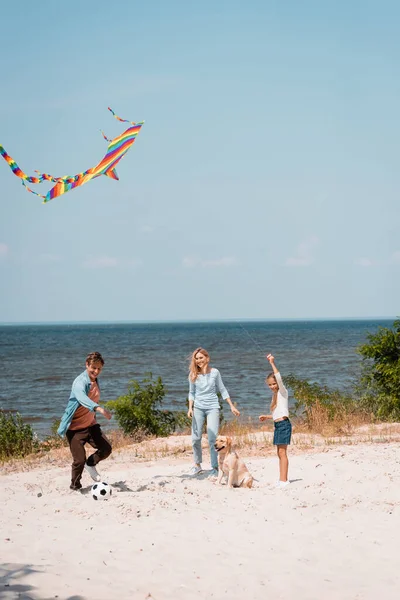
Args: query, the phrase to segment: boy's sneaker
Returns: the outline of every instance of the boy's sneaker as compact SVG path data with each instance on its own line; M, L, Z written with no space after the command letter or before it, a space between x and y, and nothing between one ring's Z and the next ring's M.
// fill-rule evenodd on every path
M209 474L208 479L212 480L216 480L218 476L218 469L212 468L214 469L211 469Z
M195 476L201 473L202 471L201 467L197 466L198 465L193 465L189 471L188 470L188 475L193 476Z
M99 474L95 466L91 466L86 463L85 464L85 468L88 472L93 480L93 481L98 482L102 481L101 480L100 474Z

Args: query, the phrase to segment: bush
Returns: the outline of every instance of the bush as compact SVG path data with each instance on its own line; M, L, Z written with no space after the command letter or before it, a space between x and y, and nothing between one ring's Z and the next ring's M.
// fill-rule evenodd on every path
M175 430L182 433L189 434L191 430L192 423L192 419L187 416L187 411L174 411L175 423Z
M368 343L359 346L358 352L363 358L362 372L358 389L361 399L361 405L372 412L380 420L391 421L400 420L400 320L396 320L391 329L381 327L376 334L368 334Z
M149 372L141 384L135 380L131 380L128 385L128 394L106 403L106 407L114 412L117 421L124 434L133 437L137 440L141 440L146 436L153 435L163 437L168 436L185 423L185 414L181 412L174 412L160 409L165 395L165 389L160 376L155 382Z
M58 429L60 425L61 421L61 418L54 418L52 422L51 429L51 436L49 437L60 437L58 434Z
M51 427L51 432L40 445L41 450L48 451L65 446L69 446L66 437L60 437L57 432L59 426L62 418L54 418Z
M361 345L357 350L363 360L361 375L351 394L346 394L336 390L300 379L292 375L286 376L285 381L292 391L295 399L294 414L310 431L321 432L330 428L342 433L350 431L353 426L378 419L382 421L400 421L400 320L395 320L392 329L380 327L377 333L367 335L368 343Z
M14 414L0 410L0 460L4 460L10 458L22 457L39 450L39 442L30 425L24 424L21 415L18 413Z
M340 433L348 432L353 424L364 417L364 412L356 400L349 396L337 390L332 390L324 386L299 379L292 375L285 376L285 382L291 389L295 398L294 411L294 416L300 419L305 424L307 429L311 431L321 433L327 428L333 429Z

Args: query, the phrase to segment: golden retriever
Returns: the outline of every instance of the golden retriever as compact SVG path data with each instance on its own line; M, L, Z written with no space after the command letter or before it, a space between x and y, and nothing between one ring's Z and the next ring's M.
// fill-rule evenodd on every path
M239 487L244 487L251 488L253 483L253 477L249 472L244 462L238 455L236 451L232 447L232 438L228 436L218 436L214 445L214 446L218 453L218 461L219 469L217 483L221 484L224 475L228 477L228 488Z

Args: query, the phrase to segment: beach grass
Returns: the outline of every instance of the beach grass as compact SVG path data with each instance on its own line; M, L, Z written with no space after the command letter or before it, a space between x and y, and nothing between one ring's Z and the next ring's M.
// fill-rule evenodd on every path
M335 445L380 444L400 441L400 423L389 423L365 422L358 416L344 424L340 421L333 423L326 422L323 418L319 418L316 429L312 430L300 420L293 423L293 435L290 450L292 454L321 450ZM153 461L165 458L178 458L187 457L188 462L192 460L191 435L187 432L164 437L147 437L139 443L119 430L114 430L107 433L113 447L113 457L123 450L128 451L131 458L137 462ZM260 457L275 454L276 450L272 443L273 437L273 429L271 425L259 424L249 419L245 422L235 419L222 424L220 434L233 436L235 448L244 456ZM40 445L39 451L22 458L10 458L0 462L0 474L23 471L50 466L65 466L71 459L69 448L63 439L49 438ZM208 445L207 436L203 435L204 460L208 460Z

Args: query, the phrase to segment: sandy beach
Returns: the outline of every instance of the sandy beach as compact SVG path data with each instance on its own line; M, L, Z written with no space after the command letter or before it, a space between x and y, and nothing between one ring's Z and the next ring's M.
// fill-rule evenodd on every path
M91 498L91 479L85 473L83 493L69 491L70 458L64 452L62 461L45 460L28 470L7 472L0 477L1 516L0 563L0 598L83 600L135 599L178 600L225 598L232 600L273 598L288 600L374 600L380 596L390 600L399 598L398 539L400 528L400 443L388 440L379 442L322 445L313 449L294 448L290 457L290 486L282 491L273 487L277 477L277 460L270 447L265 457L252 455L242 448L240 454L257 480L253 489L229 489L209 481L206 473L193 479L184 475L190 465L190 453L151 460L137 459L137 446L117 450L101 466L102 479L114 487L110 501L96 502Z

